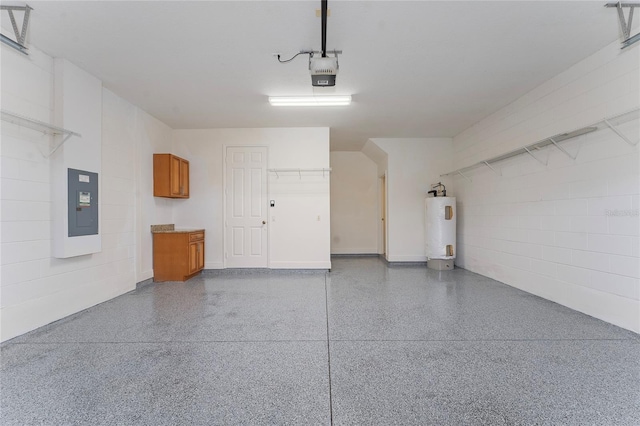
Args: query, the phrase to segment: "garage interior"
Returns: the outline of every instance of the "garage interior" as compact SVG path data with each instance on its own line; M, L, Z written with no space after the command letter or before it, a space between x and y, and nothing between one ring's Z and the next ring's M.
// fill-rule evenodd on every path
M640 56L633 2L321 1L84 2L36 1L2 3L1 123L0 421L8 424L639 424L640 326ZM445 203L446 239L428 217L435 202Z

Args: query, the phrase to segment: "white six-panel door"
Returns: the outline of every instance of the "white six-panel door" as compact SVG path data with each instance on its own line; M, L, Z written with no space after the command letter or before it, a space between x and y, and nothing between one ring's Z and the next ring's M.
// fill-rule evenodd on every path
M267 213L267 147L227 147L226 154L226 187L225 252L226 268L266 268L268 264L267 252L268 248Z

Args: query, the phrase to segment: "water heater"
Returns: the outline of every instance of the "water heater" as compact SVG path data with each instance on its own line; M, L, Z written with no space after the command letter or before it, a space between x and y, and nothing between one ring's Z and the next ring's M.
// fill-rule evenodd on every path
M454 260L456 256L456 197L442 197L429 197L425 199L426 225L426 246L427 266L432 269L443 270L454 269Z

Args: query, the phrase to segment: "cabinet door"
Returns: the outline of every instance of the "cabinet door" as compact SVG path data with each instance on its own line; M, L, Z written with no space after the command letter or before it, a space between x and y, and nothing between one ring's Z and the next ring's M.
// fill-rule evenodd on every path
M197 252L198 256L198 260L197 264L198 270L200 270L204 268L204 261L205 257L204 248L204 241L200 241L198 244L198 250Z
M180 162L180 185L181 195L186 196L184 197L189 197L189 162L181 159Z
M191 274L197 271L198 271L199 253L199 249L198 245L200 244L199 242L189 243L189 274Z
M189 244L189 274L196 272L204 268L204 241L198 241Z
M182 186L181 179L181 166L182 160L177 157L171 156L170 184L171 195L182 195L181 186Z

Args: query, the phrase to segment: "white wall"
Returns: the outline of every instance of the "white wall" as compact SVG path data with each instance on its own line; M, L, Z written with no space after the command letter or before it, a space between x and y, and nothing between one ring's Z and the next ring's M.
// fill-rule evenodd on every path
M387 261L394 262L426 261L425 244L425 230L424 201L431 184L441 181L446 185L448 195L456 196L450 180L439 177L452 169L453 147L451 138L423 138L401 139L375 138L369 140L387 153L387 212L388 242Z
M104 89L101 93L101 143L97 154L85 154L88 163L102 156L100 224L103 249L98 253L62 259L52 257L52 197L51 160L43 156L53 143L38 132L2 121L0 153L0 200L1 247L0 256L0 340L6 340L134 289L136 282L151 276L151 260L141 252L149 253L151 241L148 224L159 222L171 222L171 207L167 202L153 199L151 190L152 172L151 153L156 149L169 150L171 141L171 129ZM2 44L2 109L46 122L53 122L54 60L31 45L28 58Z
M331 254L374 254L378 252L378 230L380 219L378 203L378 187L379 181L377 165L362 152L350 152L336 151L330 153L331 171Z
M103 182L108 184L104 193L105 200L114 206L103 208L103 226L113 234L105 238L104 245L116 243L129 245L133 247L135 259L136 283L153 277L152 250L152 235L149 230L151 224L173 223L172 200L153 196L153 153L171 152L171 128L108 90L103 91L103 132L108 143L103 146L103 164L113 169L113 176L105 176Z
M51 217L50 170L49 163L43 156L50 148L49 138L38 132L12 125L2 121L0 145L1 201L0 212L1 230L0 331L0 338L4 340L40 325L39 319L34 320L24 313L37 311L41 304L29 295L42 293L42 288L47 286L42 276L43 263L51 257ZM53 106L53 60L36 49L32 50L29 59L2 44L1 48L2 62L1 96L2 109L31 117L40 121L51 122Z
M49 157L52 191L51 197L52 217L52 253L57 259L101 252L102 230L99 226L97 234L69 237L68 210L68 168L91 172L98 174L98 196L92 195L92 202L98 202L100 208L102 201L101 153L102 147L102 82L65 59L57 58L53 62L54 76L54 87L53 116L55 125L79 133L82 137L71 137Z
M638 209L640 202L639 148L629 146L607 129L567 142L567 148L573 153L581 146L575 163L555 149L541 152L539 157L550 160L546 168L527 156L503 162L501 177L485 168L469 173L472 182L457 177L455 181L458 204L458 265L628 329L640 332L640 253ZM621 52L617 41L565 71L454 138L456 169L553 135L588 125L602 119L640 106L640 45ZM640 131L636 120L620 127L627 135L638 140ZM624 211L627 216L606 216L607 209Z
M223 212L223 195L224 155L226 146L268 146L268 168L329 168L329 128L324 128L259 129L233 129L173 130L173 153L190 161L190 199L174 200L173 215L176 226L206 228L205 269L223 269L224 239ZM280 174L278 179L274 173L269 173L269 199L276 199L276 208L269 208L269 268L330 268L330 212L329 195L330 175L305 173L301 178L296 174Z
M362 152L377 165L378 176L383 176L386 172L388 168L388 154L384 151L377 145L371 140L368 140L362 148Z
M386 197L387 185L386 178L388 167L388 154L373 142L369 139L362 148L362 152L377 165L377 174L379 178L378 193L378 209L381 220L384 216L384 221L378 224L378 246L377 253L387 257L387 242L385 236L387 232L387 222L388 206L386 202Z

